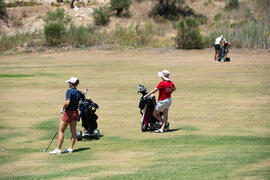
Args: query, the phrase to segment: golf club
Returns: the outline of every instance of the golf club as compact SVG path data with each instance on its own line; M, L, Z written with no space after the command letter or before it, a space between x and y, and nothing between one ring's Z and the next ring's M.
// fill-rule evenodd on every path
M48 149L55 138L58 133L58 129L51 141L46 149L47 150L42 150L42 152L47 152Z

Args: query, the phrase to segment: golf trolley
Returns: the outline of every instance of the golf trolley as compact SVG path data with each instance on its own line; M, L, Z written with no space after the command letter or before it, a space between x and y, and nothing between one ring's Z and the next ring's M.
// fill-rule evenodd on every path
M156 100L154 95L144 98L144 96L148 93L146 88L142 85L141 84L137 87L139 88L138 93L141 93L142 95L140 99L139 105L140 111L141 116L142 114L141 123L141 129L143 132L148 131L153 131L158 129L161 127L162 123L156 119L153 115L153 112L156 105ZM166 127L168 128L169 124L168 122ZM159 114L162 115L162 113Z
M228 42L224 42L223 45L220 50L218 58L218 61L223 62L229 62L230 60L229 56L228 58L227 55L229 51L229 43Z
M86 140L94 139L98 140L100 138L100 134L98 129L97 128L98 126L97 121L98 117L95 113L98 108L99 108L98 104L94 103L91 99L86 99L86 98L80 102L79 105L80 115L79 120L82 119L82 127L84 127L84 133L81 131L77 131L76 133L78 142L79 141L81 141L83 139L88 139Z

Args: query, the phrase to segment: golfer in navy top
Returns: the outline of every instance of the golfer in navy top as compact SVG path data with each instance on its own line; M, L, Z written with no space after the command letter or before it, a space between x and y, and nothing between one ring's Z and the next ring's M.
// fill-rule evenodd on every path
M66 91L66 101L62 109L61 108L61 112L63 115L62 120L60 121L58 133L58 142L57 147L53 152L52 150L49 154L53 155L56 154L61 154L61 148L64 138L64 132L69 124L72 136L70 142L69 148L67 148L64 152L70 153L73 152L73 148L76 141L76 127L77 121L79 117L78 106L80 99L84 99L84 94L79 91L76 87L78 86L79 82L78 78L73 77L66 81L68 84L69 88L71 88Z

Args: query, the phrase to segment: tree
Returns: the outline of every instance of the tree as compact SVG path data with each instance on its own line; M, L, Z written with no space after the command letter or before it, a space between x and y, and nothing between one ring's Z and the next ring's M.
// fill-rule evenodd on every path
M203 48L203 39L200 33L199 24L197 19L195 18L191 16L192 17L187 17L180 19L176 26L177 32L178 30L177 35L175 39L176 43L176 48L183 49L199 49Z
M111 0L111 10L116 10L117 12L117 16L120 16L121 13L125 8L126 12L129 8L132 2L131 0Z
M4 19L8 17L6 9L6 5L4 1L5 0L0 0L0 19Z

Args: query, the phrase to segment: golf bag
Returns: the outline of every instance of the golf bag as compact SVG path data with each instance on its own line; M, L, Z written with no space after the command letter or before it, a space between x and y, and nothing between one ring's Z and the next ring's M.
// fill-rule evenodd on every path
M81 132L83 131L78 131L76 132L77 136L77 140L80 141L84 138L87 139L98 139L100 138L100 134L98 129L97 128L98 126L97 121L98 117L95 113L98 108L98 104L94 103L91 99L85 99L81 101L80 100L79 106L80 114L78 122L79 121L81 117L82 121L82 126L84 129L84 133Z
M227 55L229 51L229 43L228 42L224 42L223 45L220 50L218 58L218 61L223 62L229 62L230 60L229 56L228 58Z
M142 93L142 97L140 99L139 105L141 116L142 114L141 123L141 129L143 132L148 131L148 130L153 131L160 128L162 124L161 122L160 122L152 115L155 107L156 105L156 100L154 95L153 97L153 95L146 98L143 97L148 93L146 88L142 85L139 85L139 88L138 93Z

